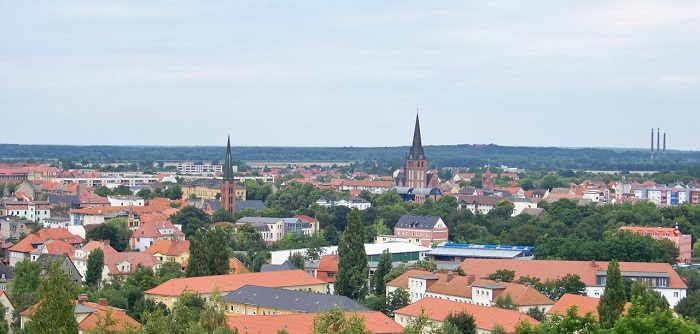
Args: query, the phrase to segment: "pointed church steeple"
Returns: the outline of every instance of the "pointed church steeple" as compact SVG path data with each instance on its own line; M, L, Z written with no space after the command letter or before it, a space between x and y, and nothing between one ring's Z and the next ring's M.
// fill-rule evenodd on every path
M421 160L425 159L424 150L422 145L420 129L419 118L418 114L416 114L416 119L413 139L412 146L409 152L408 159L413 160Z
M223 179L221 183L220 194L221 207L225 210L232 214L236 214L235 205L236 195L232 156L230 142L230 134L228 138L225 161L223 169Z
M231 149L230 142L230 136L229 134L228 138L224 168L224 173L223 178L224 180L233 181L234 179L233 165Z

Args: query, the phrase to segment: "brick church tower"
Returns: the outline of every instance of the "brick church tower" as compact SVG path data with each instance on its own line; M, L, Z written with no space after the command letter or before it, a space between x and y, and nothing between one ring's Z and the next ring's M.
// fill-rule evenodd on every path
M412 145L406 159L404 172L405 182L405 187L414 188L426 188L428 184L427 166L427 162L421 140L420 126L418 114L417 113Z
M221 183L220 195L221 207L222 208L232 214L235 214L236 210L235 209L236 200L235 195L235 184L232 158L230 142L230 135L228 138L226 153L225 163L223 169L223 179Z

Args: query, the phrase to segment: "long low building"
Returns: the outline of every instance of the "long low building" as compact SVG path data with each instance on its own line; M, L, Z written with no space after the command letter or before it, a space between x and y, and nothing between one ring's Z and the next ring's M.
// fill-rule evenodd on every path
M543 282L547 280L555 280L569 274L577 274L586 287L588 297L600 298L604 292L607 278L608 261L569 261L547 260L500 260L496 261L483 259L466 259L460 267L465 273L479 277L485 277L501 269L514 270L516 279L522 276L527 276L539 278ZM668 301L671 307L675 307L680 300L686 297L687 291L686 285L669 263L619 262L622 278L628 278L639 282L663 295Z
M427 253L432 249L427 247L401 242L391 242L393 243L371 244L364 244L368 262L378 262L381 254L386 250L392 255L392 262L412 262L425 259ZM271 252L271 264L283 264L293 253L300 253L305 254L307 250L305 247L301 249L296 249L275 251ZM331 255L338 253L338 246L329 246L327 247L322 247L323 253Z
M226 309L227 315L233 316L252 315L268 315L323 312L335 307L347 312L365 312L371 310L347 297L343 296L285 289L246 285L222 297L222 301L226 304Z
M539 325L538 321L522 312L492 307L483 306L439 299L430 297L426 297L401 309L395 311L395 320L402 326L407 326L416 320L419 316L423 315L427 317L429 321L439 326L442 326L446 317L451 313L463 311L473 316L476 327L479 334L489 334L495 332L499 326L504 329L507 333L514 333L516 324L522 321L528 322L534 325Z
M468 258L495 259L531 259L534 247L530 246L487 245L447 243L441 245L427 253L428 258L437 264L440 269L453 270L460 266L462 262Z
M235 328L241 333L266 333L276 333L282 329L291 334L306 334L310 332L314 319L317 315L312 313L298 314L292 314L263 316L231 316L227 318L227 323L231 329ZM366 330L370 333L375 334L397 334L402 333L403 327L381 312L374 311L370 312L346 313L345 317L358 316L364 320Z
M145 292L145 298L161 303L171 308L183 293L194 293L207 300L215 293L226 294L234 291L246 285L253 285L265 287L272 287L320 293L328 293L328 284L308 274L302 270L291 270L287 271L278 271L259 273L247 273L172 279Z

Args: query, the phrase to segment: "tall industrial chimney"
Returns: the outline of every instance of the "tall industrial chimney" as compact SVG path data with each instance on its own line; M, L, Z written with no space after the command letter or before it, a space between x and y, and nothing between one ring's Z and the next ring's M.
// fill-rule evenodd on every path
M654 157L654 132L652 127L651 132L651 144L650 157L653 161Z
M666 154L666 133L664 133L663 136L663 154Z
M660 152L660 128L657 128L657 156Z

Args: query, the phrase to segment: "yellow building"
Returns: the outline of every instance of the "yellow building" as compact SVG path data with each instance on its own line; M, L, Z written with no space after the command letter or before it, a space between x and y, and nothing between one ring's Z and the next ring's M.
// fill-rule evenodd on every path
M162 303L170 309L183 293L194 293L208 301L214 294L225 295L246 285L253 285L303 291L314 292L324 294L328 292L328 283L318 279L301 270L285 271L220 275L172 279L156 287L145 292L145 298Z
M222 297L222 301L225 303L227 315L232 316L255 315L275 315L282 314L315 313L327 310L333 307L337 307L346 312L361 312L370 311L366 307L344 296L333 295L322 293L275 288L246 285Z
M162 263L171 262L175 262L184 267L190 255L189 250L190 242L186 240L180 240L162 239L156 241L144 251L154 256Z
M210 200L217 199L217 195L220 195L221 183L222 179L213 179L201 178L189 182L181 186L183 198L190 198L193 196L201 199ZM246 188L236 184L235 195L236 199L242 200L246 200Z

